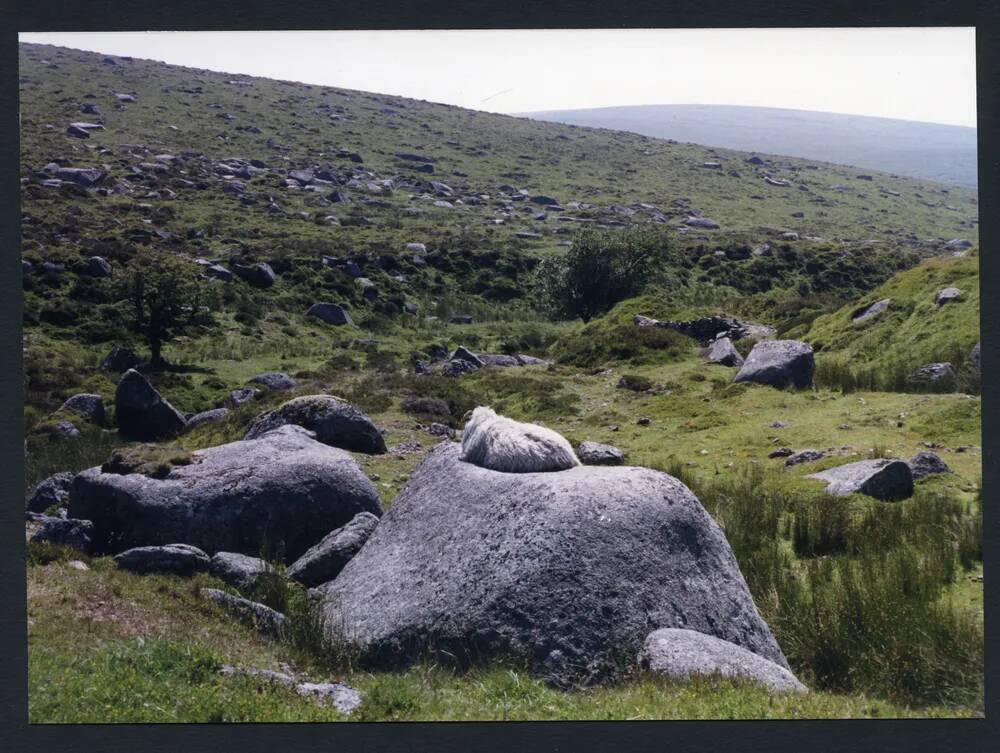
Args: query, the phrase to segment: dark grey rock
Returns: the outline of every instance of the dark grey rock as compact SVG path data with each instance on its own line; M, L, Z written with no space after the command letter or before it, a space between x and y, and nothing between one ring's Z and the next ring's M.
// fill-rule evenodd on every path
M74 183L88 188L96 184L101 181L105 174L103 171L95 168L81 168L59 167L54 172L54 177L60 181Z
M824 452L814 449L805 449L788 455L784 465L789 467L806 463L814 462L824 457Z
M116 418L120 432L126 437L144 441L150 441L176 436L184 429L186 422L185 417L157 392L143 375L133 369L129 369L120 380L116 389L115 402Z
M962 296L962 291L955 287L947 287L938 291L935 297L935 303L939 306L956 301Z
M232 271L238 276L252 286L259 288L268 288L274 285L277 278L273 270L269 264L261 262L251 265L242 265L236 264L232 265Z
M201 425L221 420L225 418L229 412L228 408L224 407L201 412L192 416L187 420L185 429L189 431Z
M717 229L720 227L719 223L711 219L703 217L689 217L684 220L684 224L690 227L694 227L706 229Z
M292 389L297 386L297 381L286 373L278 372L268 372L256 376L250 379L249 382L262 385L273 391L280 391Z
M577 449L577 455L581 462L586 465L623 465L625 460L624 455L620 449L612 445L599 443L590 441L585 441L580 444Z
M345 309L336 304L330 303L316 303L311 306L307 312L307 316L315 317L329 324L340 325L353 325L353 321Z
M687 680L695 676L710 676L714 675L741 680L749 680L762 685L777 693L804 693L808 690L788 669L732 643L698 631L680 628L665 628L654 631L647 636L638 661L643 668L674 680Z
M470 315L455 315L450 318L450 323L455 324L459 324L468 325L473 323L473 317Z
M268 564L262 559L235 552L218 552L210 558L209 573L228 584L241 589L249 589L256 585L263 574L267 572Z
M229 401L234 407L238 407L254 399L258 394L262 394L260 389L247 387L231 391L229 397Z
M118 568L141 574L156 573L167 573L185 576L208 571L210 562L208 555L197 547L177 543L160 546L149 546L132 548L120 553L113 558Z
M949 380L955 379L955 371L953 365L948 362L942 362L940 363L933 363L924 365L909 375L908 380L911 384L922 385L927 385Z
M285 425L254 440L239 441L194 452L191 465L175 466L160 480L136 473L120 475L92 468L75 476L69 507L70 515L95 522L95 543L101 552L119 552L129 548L183 542L210 552L225 551L256 555L265 547L282 553L291 563L329 531L343 525L363 510L381 516L377 492L349 454L316 441L304 428Z
M52 475L39 482L26 502L26 511L41 513L54 506L67 504L69 499L73 479L75 474L71 472L61 472Z
M617 673L619 657L635 656L651 628L684 626L708 632L787 666L778 645L758 613L724 535L692 493L674 477L644 468L581 466L558 472L502 473L460 461L458 445L443 441L429 454L394 501L371 538L334 581L320 588L330 631L354 643L366 662L382 666L402 666L438 652L449 652L461 662L486 660L511 653L527 657L534 669L555 683L594 682Z
M451 377L457 377L477 370L483 368L471 360L460 358L451 358L442 365L442 374Z
M852 315L852 321L856 324L862 323L871 319L877 316L886 310L893 301L889 298L885 298L863 307L855 311Z
M450 360L462 360L467 361L480 368L486 365L485 361L481 357L474 353L464 346L459 346L450 356Z
M301 426L314 433L318 441L333 447L371 454L382 454L386 452L386 446L382 435L368 416L352 404L340 398L328 395L310 395L291 399L275 409L257 417L246 432L244 439L254 439L278 427L290 424Z
M120 372L124 372L132 369L136 369L143 365L143 361L139 356L129 349L121 346L116 346L105 356L100 365L101 370Z
M706 357L709 363L719 364L724 366L739 367L743 365L744 359L736 349L729 337L721 337L709 345Z
M105 413L102 396L95 394L82 393L73 396L66 400L60 409L74 412L84 417L90 422L99 426L103 425L105 420Z
M909 462L914 481L926 476L936 474L950 473L951 469L940 456L933 452L927 451L922 451L912 458Z
M858 493L888 501L893 501L910 497L913 493L913 475L909 465L901 460L889 459L874 459L860 461L840 466L807 476L827 482L826 493L836 496L846 496L853 493Z
M981 370L981 343L977 342L970 351L969 358L970 361L974 366L976 370Z
M775 458L786 458L794 455L794 451L790 448L786 447L779 447L768 454L768 458L774 459Z
M93 522L83 519L70 519L59 517L51 517L44 520L42 527L30 537L32 542L49 542L53 544L74 548L84 553L88 553L92 550L93 542Z
M92 256L86 260L81 268L81 273L88 276L99 278L110 277L112 274L112 268L109 262L103 258L98 256Z
M755 344L733 382L755 382L781 388L790 386L800 389L811 387L815 363L812 349L807 343L791 340L768 340Z
M345 566L360 550L379 524L379 518L367 512L358 514L346 525L329 533L318 543L312 547L288 568L287 576L309 587L315 587L335 579Z
M287 622L285 615L265 605L212 588L201 588L199 592L201 596L215 603L243 623L265 634L276 637L284 636Z

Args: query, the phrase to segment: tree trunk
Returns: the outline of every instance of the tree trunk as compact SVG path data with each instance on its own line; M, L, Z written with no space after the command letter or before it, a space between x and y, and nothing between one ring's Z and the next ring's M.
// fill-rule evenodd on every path
M152 338L149 343L151 352L151 359L150 364L153 369L159 369L161 368L166 364L161 355L162 343L158 338Z

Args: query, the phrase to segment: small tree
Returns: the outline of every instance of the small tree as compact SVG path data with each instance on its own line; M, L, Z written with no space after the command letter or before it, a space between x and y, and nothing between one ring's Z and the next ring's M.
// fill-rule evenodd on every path
M608 310L621 301L637 295L662 272L670 256L670 244L664 233L642 228L620 231L604 231L584 230L576 236L571 247L565 254L545 259L537 266L534 294L539 305L555 316L582 319L585 323L595 316Z
M130 261L125 279L126 297L130 307L132 329L144 337L151 352L151 365L155 368L161 367L166 363L162 357L162 346L187 326L197 313L201 300L201 287L194 265L168 253L142 249Z

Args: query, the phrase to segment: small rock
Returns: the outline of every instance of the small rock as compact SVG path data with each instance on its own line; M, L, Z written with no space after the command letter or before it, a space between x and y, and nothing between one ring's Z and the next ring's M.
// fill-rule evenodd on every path
M824 457L824 452L814 449L806 449L792 454L788 456L785 462L785 466L792 466L805 463L814 462Z
M209 569L210 561L208 555L201 549L185 544L178 543L161 546L136 547L122 552L113 558L119 568L140 574L155 573L170 573L185 576L192 575L197 572L204 572Z
M586 465L620 465L624 464L624 455L620 449L612 445L599 443L590 441L585 441L580 444L577 449L577 457Z
M265 605L212 588L200 588L199 593L205 598L214 602L241 621L266 634L273 636L280 636L284 634L286 619L285 615L270 608Z

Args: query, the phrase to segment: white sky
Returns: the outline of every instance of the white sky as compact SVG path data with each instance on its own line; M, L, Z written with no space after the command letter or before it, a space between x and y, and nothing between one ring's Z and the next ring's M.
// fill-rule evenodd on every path
M877 116L970 126L976 125L975 32L973 28L882 28L878 29L806 29L391 31L21 33L21 40L131 56L208 69L405 96L503 113L645 104L723 104L778 107Z

